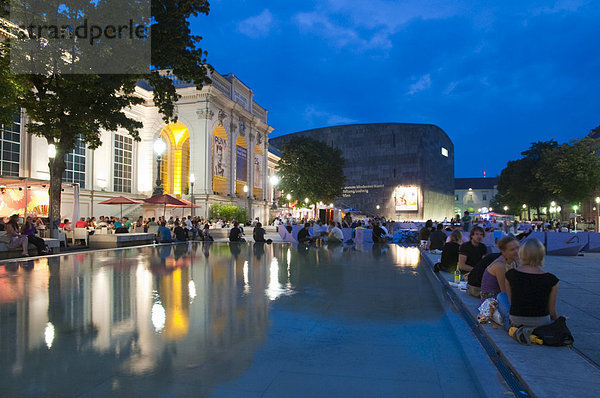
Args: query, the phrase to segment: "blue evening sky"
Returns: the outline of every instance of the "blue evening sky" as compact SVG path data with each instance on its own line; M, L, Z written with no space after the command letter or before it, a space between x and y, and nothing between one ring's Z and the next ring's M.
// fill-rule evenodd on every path
M208 51L208 61L221 73L233 73L254 90L256 102L269 111L269 124L274 127L273 136L314 128L351 123L394 122L430 123L440 126L455 144L455 175L459 177L493 176L500 172L508 160L517 159L532 141L554 139L561 143L585 136L600 123L600 0L497 1L477 0L416 0L396 1L374 0L280 0L276 1L238 0L211 0L211 14L192 19L193 33L203 36L202 47Z

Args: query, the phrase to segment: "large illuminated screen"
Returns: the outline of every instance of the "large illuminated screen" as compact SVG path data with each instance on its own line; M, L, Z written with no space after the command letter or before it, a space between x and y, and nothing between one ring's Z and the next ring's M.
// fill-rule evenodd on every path
M394 195L395 207L396 211L418 211L418 188L409 186L398 186L394 191Z

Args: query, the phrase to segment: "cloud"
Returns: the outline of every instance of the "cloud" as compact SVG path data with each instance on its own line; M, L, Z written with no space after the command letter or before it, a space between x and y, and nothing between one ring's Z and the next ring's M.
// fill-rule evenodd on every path
M268 35L273 24L273 17L271 13L268 9L264 9L260 14L253 17L248 18L240 22L237 27L239 32L249 37L254 38L265 37Z
M320 110L317 110L314 105L309 105L305 108L303 116L305 120L312 126L319 126L319 127L345 124L349 124L358 122L357 120L343 116Z
M412 84L409 88L408 94L413 95L419 92L429 89L431 86L431 78L430 74L427 74L422 76L419 80Z

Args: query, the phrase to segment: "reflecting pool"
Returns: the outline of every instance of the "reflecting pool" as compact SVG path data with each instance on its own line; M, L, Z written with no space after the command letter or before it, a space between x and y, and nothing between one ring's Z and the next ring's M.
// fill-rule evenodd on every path
M418 249L390 246L299 248L286 244L191 243L92 252L42 258L27 262L5 262L0 267L0 397L102 397L107 396L140 397L265 396L269 397L350 396L480 396L480 391L438 300L420 266Z

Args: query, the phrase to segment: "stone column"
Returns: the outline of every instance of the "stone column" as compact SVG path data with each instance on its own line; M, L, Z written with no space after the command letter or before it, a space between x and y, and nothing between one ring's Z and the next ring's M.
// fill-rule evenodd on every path
M196 180L194 187L194 193L200 195L207 195L212 194L212 141L212 131L210 131L211 121L214 117L214 113L208 106L207 102L204 108L197 109L196 114L197 118L191 126L187 126L190 133L190 172L194 173Z
M229 191L228 193L232 196L236 195L235 191L236 169L236 151L237 127L235 124L233 110L230 114L230 128L228 132L228 148L229 164L228 183Z

